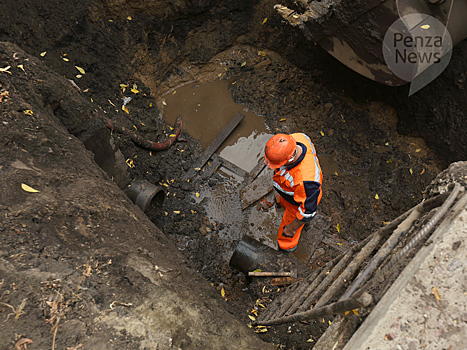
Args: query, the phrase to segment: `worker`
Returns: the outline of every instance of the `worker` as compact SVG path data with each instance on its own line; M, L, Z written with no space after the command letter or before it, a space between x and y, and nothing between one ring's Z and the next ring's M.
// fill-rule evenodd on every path
M279 250L291 252L296 249L305 223L309 222L315 215L322 196L321 186L322 182L322 173L314 146L309 137L302 133L288 134L277 134L270 138L265 147L265 164L274 171L273 180L276 202L285 209L279 229L277 238Z

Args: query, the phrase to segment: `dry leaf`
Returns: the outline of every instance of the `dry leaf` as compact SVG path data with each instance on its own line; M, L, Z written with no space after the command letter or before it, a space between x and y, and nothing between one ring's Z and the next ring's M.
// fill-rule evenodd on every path
M410 168L409 170L410 174L413 174L413 170Z
M219 79L222 75L222 73L219 73L218 75Z
M258 306L262 307L263 308L267 308L262 304L258 304Z
M127 20L131 21L133 19L131 18L133 17L129 16L128 15Z
M338 223L336 226L336 228L338 232L339 233L340 233L341 227L342 226Z
M224 299L225 295L225 291L223 287L221 290L221 295Z
M438 290L437 286L434 286L432 289L432 293L435 297L438 300L442 300L442 298L441 298L439 293Z
M115 104L111 102L113 101L109 100L108 101L111 105L115 107Z
M426 24L424 25L422 25L421 28L426 30L427 29L431 28L430 27L430 25Z
M39 55L42 57L44 57L45 56L47 52L43 52Z
M321 136L324 136L325 135L323 131L320 131Z
M15 345L15 349L18 350L23 350L23 345L25 350L27 349L27 344L31 344L34 342L30 339L26 338L22 338L18 340L18 341Z
M242 63L241 66L242 67L244 67L246 65L246 61Z
M196 197L199 198L200 196L200 195L197 191L196 193Z
M375 196L375 199L379 200L377 199L379 199L379 195L377 193Z
M286 121L286 118L283 118L279 120L281 122Z
M18 65L17 67L21 69L22 70L24 70L22 71L26 73L26 71L24 69L23 65Z
M83 68L76 66L75 67L81 74L85 74L85 70Z
M129 112L128 108L124 105L122 105L122 110L126 112L128 115L129 113Z
M357 309L353 309L352 312L356 315L358 316L359 315Z
M425 172L425 168L424 167L420 174L421 175Z
M23 183L22 182L21 187L22 189L27 192L34 193L41 192L37 190L36 190L29 186Z
M336 171L335 170L334 175L338 176L338 172Z
M79 79L83 77L82 76L81 74L77 74L79 75L75 75L77 76L75 77Z
M421 151L421 149L416 149L415 152L417 153Z
M253 321L255 321L257 319L253 316L249 315L247 316Z
M268 329L266 328L260 328L254 332L259 333L263 333L268 331Z
M265 18L262 23L263 24L265 24L267 22L268 18Z
M177 135L175 134L170 134L169 137L175 137Z
M164 99L162 102L163 105L167 105L167 104Z
M11 67L12 66L8 66L4 68L0 68L0 72L7 72Z
M132 90L131 88L131 92L133 92L135 94L139 93L139 90L133 88Z
M265 290L266 286L263 286L262 291L263 295L265 292Z
M180 211L172 211L176 214L180 214Z
M33 111L31 110L25 110L24 113L25 114L30 116L33 115Z
M65 57L62 57L63 60L67 62L69 61L69 59Z

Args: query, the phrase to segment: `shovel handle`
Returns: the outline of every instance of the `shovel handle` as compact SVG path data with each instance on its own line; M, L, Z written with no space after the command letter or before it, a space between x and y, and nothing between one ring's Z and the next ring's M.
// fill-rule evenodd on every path
M248 276L261 277L292 277L292 272L256 272L252 271L254 272L248 272Z

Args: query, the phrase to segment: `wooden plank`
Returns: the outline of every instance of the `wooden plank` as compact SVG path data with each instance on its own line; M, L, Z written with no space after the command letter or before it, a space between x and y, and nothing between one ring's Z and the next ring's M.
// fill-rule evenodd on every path
M233 163L222 157L215 154L213 156L213 161L215 157L216 158L220 159L222 165L237 175L243 178L245 178L248 173L244 170Z
M185 174L183 180L185 181L194 177L197 173L211 157L230 134L240 122L244 117L243 113L237 113L223 130L194 163L192 168Z
M255 167L248 173L246 177L244 177L244 181L237 186L238 191L240 191L256 179L256 178L262 171L266 166L262 158Z
M272 181L272 171L260 176L255 180L240 191L241 198L242 204L242 211L248 207L252 204L266 195L273 190Z
M222 164L222 161L218 158L214 159L213 158L209 165L207 165L203 168L203 172L201 174L200 172L200 177L202 180L206 180L210 178L219 168Z

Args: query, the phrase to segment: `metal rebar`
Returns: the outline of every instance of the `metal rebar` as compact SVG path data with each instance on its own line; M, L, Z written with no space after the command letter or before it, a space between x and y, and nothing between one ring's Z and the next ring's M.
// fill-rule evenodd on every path
M336 302L328 305L292 315L266 321L262 321L254 323L253 325L261 325L266 326L306 320L309 319L315 319L319 317L341 313L355 309L367 306L373 301L371 295L365 292L358 296L345 300Z

